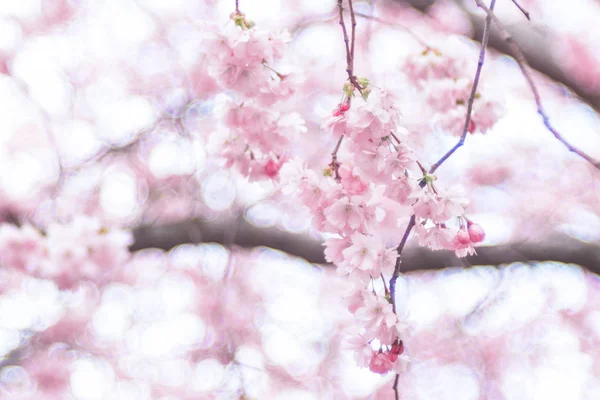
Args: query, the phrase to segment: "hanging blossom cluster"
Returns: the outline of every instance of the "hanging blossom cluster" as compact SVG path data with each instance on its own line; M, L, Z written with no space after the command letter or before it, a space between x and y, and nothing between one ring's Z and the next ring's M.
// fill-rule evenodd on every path
M302 76L295 70L288 73L281 72L276 69L284 54L286 46L290 39L288 31L283 31L275 34L259 29L240 12L230 15L235 24L229 24L225 27L211 26L207 29L205 38L208 68L208 73L215 81L221 89L230 95L222 111L223 131L215 134L220 154L225 160L227 168L235 168L251 179L277 178L281 166L288 158L288 149L296 136L306 131L305 122L298 113L278 111L279 105L294 95L302 82Z
M409 82L424 94L426 103L432 114L435 125L439 127L445 132L458 136L462 134L467 107L472 85L472 61L470 57L451 56L437 49L428 47L419 54L408 57L402 68L407 77ZM476 92L471 117L467 128L469 133L484 133L492 127L505 112L503 103L497 99L481 92Z
M78 217L68 224L51 223L44 235L30 225L19 227L9 224L0 225L0 265L13 269L29 276L54 281L60 289L68 289L82 280L100 281L114 269L122 266L129 258L129 247L133 242L132 234L128 231L103 227L98 220L86 217Z
M354 350L357 363L381 375L390 371L403 372L407 364L402 337L408 325L396 315L390 292L385 283L395 272L398 255L396 248L410 215L414 214L418 227L416 231L420 244L435 249L452 249L461 257L475 252L473 245L484 240L484 232L479 226L466 218L465 212L468 202L462 193L454 188L445 191L434 184L435 177L428 174L417 160L414 152L399 138L408 133L399 123L399 114L393 97L384 91L371 86L367 79L357 78L362 96L351 103L357 89L348 83L344 88L344 99L336 108L322 127L325 133L340 139L332 155L332 162L319 172L307 168L298 160L293 160L282 166L281 179L285 192L297 194L312 213L314 229L333 235L325 243L325 253L327 260L335 264L339 274L347 277L353 285L347 300L349 309L360 323L360 330L348 338L348 347ZM384 293L378 293L374 282L380 279L384 282ZM459 225L459 229L449 227Z

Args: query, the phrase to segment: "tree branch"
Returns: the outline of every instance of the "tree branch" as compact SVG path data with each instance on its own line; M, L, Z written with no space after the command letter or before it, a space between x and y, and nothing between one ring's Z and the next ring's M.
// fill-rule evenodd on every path
M322 241L304 234L290 233L273 227L267 228L256 227L242 218L214 222L197 219L162 225L147 225L134 229L135 242L131 248L133 250L154 247L168 250L180 244L189 243L212 242L250 248L261 246L270 247L303 258L312 263L325 264ZM402 253L402 272L407 272L423 270L439 270L449 267L467 267L475 265L497 265L518 262L549 261L577 264L594 273L600 273L600 243L586 243L565 235L556 234L539 241L524 241L516 243L477 247L477 255L461 258L457 258L452 251L434 251L408 243ZM236 233L233 239L230 234L233 226L237 226Z

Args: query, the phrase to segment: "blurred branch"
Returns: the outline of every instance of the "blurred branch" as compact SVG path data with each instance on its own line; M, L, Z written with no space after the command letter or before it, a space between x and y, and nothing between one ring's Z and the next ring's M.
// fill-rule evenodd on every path
M522 52L526 61L530 67L547 76L552 80L565 86L596 110L600 112L600 93L591 93L585 83L576 79L572 74L567 74L552 55L556 46L555 39L547 27L531 22L526 21L522 23L506 25L505 29ZM478 13L473 9L465 7L460 0L455 0L467 14L473 27L473 40L481 40L485 24L485 16ZM516 55L511 48L510 44L505 41L499 30L493 29L489 41L489 46L499 52L515 57ZM419 11L426 13L429 7L434 4L436 0L389 0L398 3L405 4Z
M212 242L249 248L264 246L283 251L291 255L301 257L312 263L325 264L322 242L305 234L290 233L273 227L263 228L254 226L242 218L228 220L210 221L199 219L188 220L164 225L145 225L134 230L135 241L132 250L154 247L164 249L169 249L184 243ZM402 255L402 272L422 270L438 270L450 267L467 267L475 265L498 265L516 262L553 261L577 264L594 273L600 273L600 243L588 243L574 239L565 235L555 235L536 242L528 241L492 246L477 247L477 255L461 258L457 258L452 251L434 251L413 245L409 242ZM230 231L237 225L235 237L231 238Z
M134 229L135 242L130 250L139 250L145 248L154 247L168 250L180 244L189 243L213 242L227 245L229 244L245 248L251 248L259 246L267 246L303 258L313 263L325 263L322 242L309 236L304 233L300 234L291 233L274 227L258 227L251 224L242 216L238 218L220 218L214 222L198 218L162 225L146 225Z

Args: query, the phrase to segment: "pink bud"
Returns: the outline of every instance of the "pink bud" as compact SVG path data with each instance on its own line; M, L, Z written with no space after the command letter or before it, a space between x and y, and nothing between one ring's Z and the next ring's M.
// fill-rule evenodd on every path
M391 347L388 357L389 357L390 361L395 362L398 358L398 356L402 354L404 352L404 348L403 343L401 340L397 340Z
M456 236L456 240L461 244L468 244L471 242L471 238L469 233L465 228L461 228L458 232Z
M369 367L372 372L380 374L385 374L389 372L393 368L393 364L389 357L389 354L385 353L374 353L372 356Z
M396 355L400 355L403 354L404 350L403 340L400 340L396 342L398 343L394 343L391 348L391 353Z
M347 103L339 103L333 113L333 116L340 116L350 109L350 105Z
M485 233L481 226L475 223L470 223L468 227L468 231L471 242L476 243L482 242L485 238Z
M273 160L272 159L267 162L267 163L264 168L265 168L265 174L271 178L275 177L278 173L278 172L281 167L281 165L277 163Z

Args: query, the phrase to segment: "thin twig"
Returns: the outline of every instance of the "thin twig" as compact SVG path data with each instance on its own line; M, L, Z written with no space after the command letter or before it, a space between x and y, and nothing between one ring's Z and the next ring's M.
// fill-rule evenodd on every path
M500 33L509 46L520 69L524 77L527 82L534 97L538 113L541 117L545 126L553 135L557 139L570 151L576 154L587 161L595 167L600 170L600 162L594 159L581 150L569 143L551 124L548 116L542 105L540 94L533 80L529 65L526 60L523 53L519 47L494 13L492 9L483 4L481 0L475 0L477 6L486 12L488 18L491 18L497 26Z
M383 274L380 274L381 279L384 287L384 291L386 296L390 294L384 277Z
M345 44L346 54L346 71L348 75L348 79L353 86L363 95L362 87L357 80L356 76L354 74L353 66L354 62L355 33L356 21L352 0L348 0L351 19L351 42L348 36L347 30L343 16L343 6L342 4L343 0L337 0L337 5L339 12L339 23L342 29Z
M512 0L512 1L515 5L524 15L528 20L531 20L529 13L516 1L518 0Z
M394 272L390 280L390 290L393 310L394 314L396 312L395 297L395 287L396 281L400 273L401 257L402 252L410 234L412 230L415 225L416 220L416 216L413 214L410 219L405 231L402 239L397 248L398 257L396 261Z
M397 249L398 257L396 260L395 270L390 280L389 287L390 285L390 296L392 304L393 312L396 313L395 291L395 287L397 279L400 273L400 266L401 262L400 257L410 234L414 226L415 226L416 218L415 214L413 214L410 219L402 239ZM393 386L395 396L395 400L399 400L398 384L399 378L399 374L396 374Z
M239 8L239 0L237 0L235 1L236 7L236 14L239 14L240 13Z
M399 400L399 393L397 389L399 380L399 374L396 374L395 377L394 381L393 388L395 395L395 400Z
M488 42L491 31L490 27L492 22L492 18L489 14L486 18L481 44L478 63L469 99L468 100L465 121L461 136L458 142L434 164L430 168L429 173L432 174L459 148L464 144L468 131L469 125L471 121L471 116L473 105L475 99L481 73L485 59L485 55ZM492 0L490 4L490 9L493 10L496 0Z
M352 76L354 76L353 69L354 71L354 64L355 44L355 40L356 20L355 15L353 7L353 0L348 0L349 7L351 19L351 41L350 58L349 56L350 62L350 68Z
M333 152L331 153L332 157L331 166L334 172L336 181L339 181L341 178L339 174L339 170L340 164L337 160L337 154L340 148L344 135L342 134L339 139Z
M398 28L406 32L415 39L418 43L427 48L431 48L426 41L417 35L416 33L406 26L396 22L392 22L378 17L369 15L361 12L355 12L355 15L360 17L380 23L394 28Z
M343 9L342 0L337 0L337 5L339 12L339 23L342 29L346 52L346 71L348 75L349 79L350 79L352 75L351 58L350 46L349 39L343 15Z
M490 30L491 18L487 17L486 20L479 57L478 64L470 96L467 107L467 112L461 137L457 144L451 149L437 162L432 166L429 172L431 174L460 147L463 145L467 134L471 116L472 109L482 68L485 60L485 52L489 38ZM410 219L405 231L402 239L397 249L398 256L393 274L390 280L390 293L392 304L393 312L396 313L395 287L397 279L400 273L401 263L401 255L409 236L416 222L416 217L414 213ZM398 383L400 374L396 374L393 387L396 400L399 400ZM496 0L491 0L490 8L493 9Z

